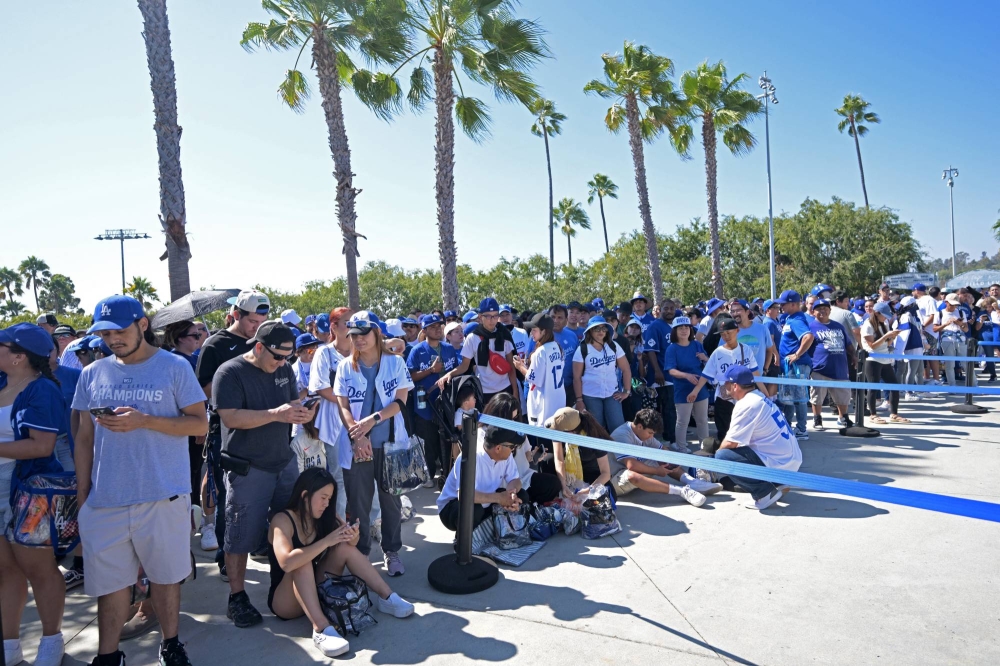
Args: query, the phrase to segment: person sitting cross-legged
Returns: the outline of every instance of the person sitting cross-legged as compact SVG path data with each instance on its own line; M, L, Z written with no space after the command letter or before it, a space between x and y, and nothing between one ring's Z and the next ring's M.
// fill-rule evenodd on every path
M364 581L377 596L376 604L379 611L401 619L413 614L414 606L394 593L372 565L368 557L357 549L360 532L357 522L348 525L337 517L333 500L338 488L333 476L324 468L315 467L304 470L296 480L287 508L275 514L270 523L268 557L270 568L270 585L267 602L269 608L279 619L288 620L306 615L312 624L314 645L324 656L331 657L346 653L350 645L331 625L322 611L316 586L324 581L326 572L339 577L347 569L351 574Z
M726 437L715 454L716 459L786 470L797 471L802 463L802 455L796 437L780 409L759 391L754 374L744 366L737 365L729 368L724 376L728 391L737 401ZM778 501L787 488L770 482L743 476L729 475L732 480L751 493L753 500L745 506L751 509L764 510Z
M625 455L618 455L611 463L611 482L620 497L636 489L665 494L677 495L698 508L706 502L705 495L713 494L722 489L723 485L692 477L679 466ZM611 432L611 438L617 442L658 449L663 448L654 435L662 430L662 417L657 410L646 408L638 411L632 422L626 422ZM674 485L656 478L667 475L684 485Z

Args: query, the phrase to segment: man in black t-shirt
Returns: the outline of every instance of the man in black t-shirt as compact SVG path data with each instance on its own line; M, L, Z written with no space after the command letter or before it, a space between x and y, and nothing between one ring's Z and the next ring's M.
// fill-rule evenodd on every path
M224 363L245 353L247 341L255 335L260 325L265 322L270 311L270 303L267 295L257 290L244 290L228 301L233 305L234 323L228 328L220 331L209 337L202 347L199 356L196 371L198 382L202 387L207 398L211 399L213 379L218 368ZM221 446L220 420L213 410L210 414L208 435L209 465L218 499L214 505L210 496L205 504L205 525L215 524L215 539L206 538L203 527L202 547L208 551L224 542L225 522L223 512L207 513L215 510L216 505L225 506L225 491L222 470L219 465ZM219 548L216 557L223 579L227 575L223 553Z

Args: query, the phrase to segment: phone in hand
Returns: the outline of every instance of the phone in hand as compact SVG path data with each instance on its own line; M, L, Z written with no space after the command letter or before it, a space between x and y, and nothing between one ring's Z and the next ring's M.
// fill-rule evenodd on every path
M96 417L105 416L114 416L115 412L113 408L109 407L103 407L99 408L94 408L89 410L92 415Z
M308 397L302 401L301 405L303 408L310 409L315 405L321 400L321 396L314 396Z

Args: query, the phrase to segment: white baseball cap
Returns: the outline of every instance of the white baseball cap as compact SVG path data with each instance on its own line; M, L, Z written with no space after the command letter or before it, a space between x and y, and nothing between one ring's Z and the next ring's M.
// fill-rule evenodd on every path
M285 309L281 314L281 319L285 324L292 325L296 325L301 322L301 318L294 309Z

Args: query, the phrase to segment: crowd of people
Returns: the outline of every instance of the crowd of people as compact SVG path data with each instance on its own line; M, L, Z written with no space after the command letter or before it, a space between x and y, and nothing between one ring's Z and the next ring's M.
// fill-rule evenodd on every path
M561 432L793 471L802 463L799 443L824 426L825 409L840 427L850 426L851 380L917 387L964 382L962 366L936 356L966 356L970 340L1000 341L1000 284L983 294L968 288L949 293L919 283L900 293L882 283L871 296L858 298L821 283L805 296L787 289L776 299L715 299L687 305L668 299L654 306L642 293L609 309L601 299L553 305L542 312L520 311L489 296L468 312L418 311L383 320L376 313L340 307L303 318L293 310L273 313L268 295L248 289L232 299L224 328L211 333L202 321L178 321L156 332L138 300L116 295L98 302L88 331L79 333L50 314L0 330L0 491L10 493L0 512L7 539L0 540L0 591L6 664L23 662L19 628L30 585L43 629L35 666L56 666L64 655L62 624L66 590L80 585L98 600L98 666L123 666L122 641L161 627L160 664L182 666L190 663L178 635L181 584L192 574L191 536L203 551L215 551L220 575L229 587L225 615L241 629L263 621L245 589L249 558L267 560L271 572L267 609L281 620L307 616L318 652L333 657L349 650L348 642L324 611L317 588L326 578L350 572L374 593L376 610L403 619L415 608L396 594L371 562L372 541L379 542L386 577L405 575L402 548L403 501L386 477L386 447L414 439L426 459L425 487L436 493L440 521L457 531L462 453L455 444L464 414L483 413L550 429L553 438L527 437L502 427L479 428L474 523L483 521L493 506L513 512L605 485L614 499L638 490L675 495L697 507L717 491L743 489L753 497L747 507L765 511L787 490L750 477L728 476L560 442ZM60 563L53 533L41 544L19 508L36 482L75 479L80 545ZM875 423L907 423L898 403L920 399L918 391L868 390L864 410ZM775 377L845 383L844 388L768 383ZM444 392L454 393L454 418L442 426L438 405ZM983 359L988 381L996 381L995 365Z

